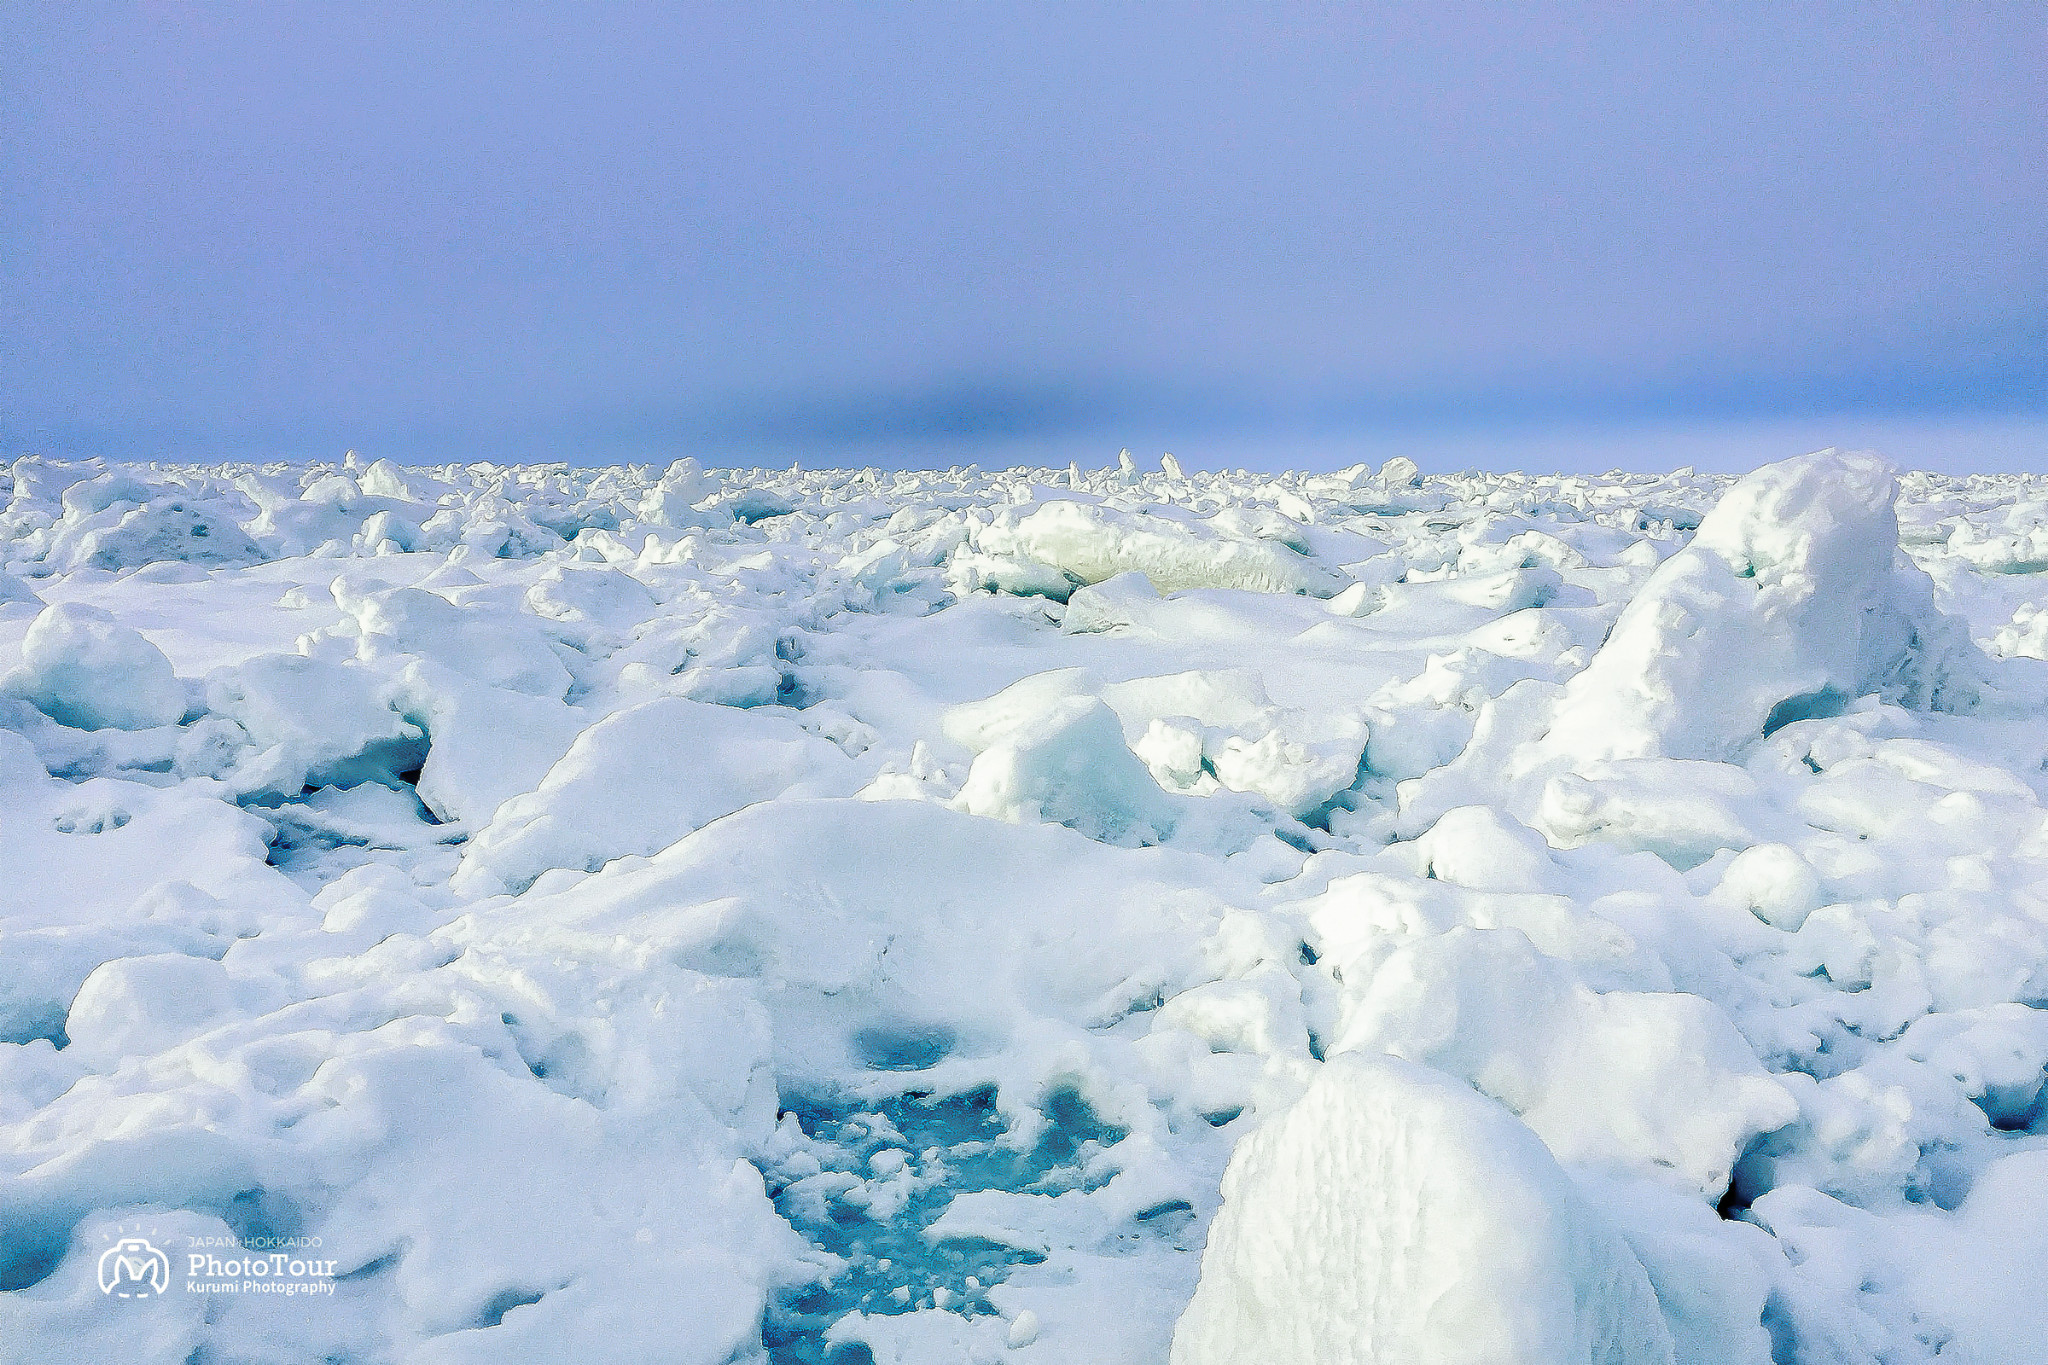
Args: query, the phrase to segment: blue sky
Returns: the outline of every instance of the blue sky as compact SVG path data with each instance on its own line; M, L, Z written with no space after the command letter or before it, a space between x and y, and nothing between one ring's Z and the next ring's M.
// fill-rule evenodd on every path
M2024 5L1492 6L225 6L13 6L0 72L0 452L183 458L338 454L457 458L917 464L1177 453L1187 464L1332 464L1408 451L1428 465L1752 464L1809 443L1875 445L1907 464L2048 469L2048 8Z

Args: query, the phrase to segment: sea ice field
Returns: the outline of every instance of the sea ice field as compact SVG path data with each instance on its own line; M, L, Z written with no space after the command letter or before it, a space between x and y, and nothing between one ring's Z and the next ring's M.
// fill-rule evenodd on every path
M2048 477L1900 474L1872 455L1820 451L1747 474L1424 475L1405 459L1330 473L1186 473L1178 466L921 472L287 462L209 466L17 459L0 481L0 1361L190 1365L591 1362L613 1365L1852 1365L2048 1361Z

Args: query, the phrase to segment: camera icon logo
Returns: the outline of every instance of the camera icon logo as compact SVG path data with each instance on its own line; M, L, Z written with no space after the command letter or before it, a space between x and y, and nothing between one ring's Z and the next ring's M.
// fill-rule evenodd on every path
M167 1255L143 1237L123 1237L100 1256L97 1269L98 1284L103 1294L120 1299L144 1299L158 1297L167 1291L170 1281L170 1265Z

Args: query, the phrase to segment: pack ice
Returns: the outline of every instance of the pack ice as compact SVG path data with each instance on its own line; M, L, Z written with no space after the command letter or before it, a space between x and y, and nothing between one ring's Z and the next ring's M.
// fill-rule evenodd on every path
M0 485L0 1359L29 1362L603 1362L1681 1365L2042 1361L2048 1280L2048 478L1899 476L1873 457L1823 451L1747 475L1428 476L1404 460L1325 475L955 468L944 473L340 464L193 467L18 459ZM314 1247L333 1272L303 1297L203 1282L104 1277L116 1236L171 1250Z

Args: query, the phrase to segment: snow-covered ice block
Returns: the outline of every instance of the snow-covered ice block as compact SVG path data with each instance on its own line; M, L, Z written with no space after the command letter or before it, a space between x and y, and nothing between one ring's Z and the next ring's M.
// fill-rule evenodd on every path
M1338 1050L1391 1053L1465 1079L1515 1112L1565 1161L1618 1167L1673 1182L1712 1203L1725 1195L1735 1163L1751 1140L1797 1119L1797 1102L1764 1068L1724 1013L1704 999L1678 992L1592 991L1515 930L1456 929L1396 950L1345 1008Z
M1897 560L1896 482L1876 457L1827 451L1768 465L1741 480L1703 521L1691 544L1664 562L1624 610L1608 641L1567 688L1544 742L1545 750L1577 760L1660 757L1721 760L1735 757L1769 729L1870 694L1918 707L1966 708L1976 700L1982 663L1963 624L1937 610L1927 575Z
M1759 841L1756 813L1767 808L1758 782L1744 769L1730 764L1678 759L1642 758L1585 763L1577 773L1560 774L1545 785L1535 817L1543 831L1558 847L1573 847L1595 840L1630 850L1651 852L1677 868L1688 871L1722 849L1745 849Z
M1099 698L1079 697L1066 700L1036 717L1029 731L994 743L976 757L957 801L966 813L1018 822L1046 821L1065 825L1104 843L1138 846L1162 843L1174 834L1187 810L1158 786L1145 766L1126 745L1116 714Z
M1127 737L1164 788L1197 793L1221 788L1264 796L1296 818L1311 819L1357 782L1370 728L1360 713L1341 707L1315 712L1273 705L1259 672L1247 669L1193 671L1108 685L1100 693L1121 719Z
M656 600L646 586L630 575L618 570L554 566L538 579L525 592L525 604L538 615L561 622L588 623L618 627L630 626L654 613Z
M1145 574L1129 570L1071 592L1061 619L1061 630L1073 634L1097 633L1140 624L1162 600L1159 591Z
M1770 1365L1775 1344L1764 1320L1771 1307L1774 1278L1784 1270L1784 1255L1772 1238L1752 1223L1724 1217L1721 1212L1658 1181L1581 1171L1572 1173L1579 1190L1621 1235L1644 1266L1673 1340L1675 1365Z
M27 584L13 574L0 569L0 619L14 616L39 614L44 608L44 601Z
M534 789L594 719L589 713L557 699L491 685L429 660L410 663L384 693L390 704L425 733L429 745L417 779L418 798L440 819L483 826L506 800Z
M987 700L952 709L944 722L949 737L978 751L954 804L966 813L1014 822L1058 822L1104 843L1140 847L1175 841L1226 853L1239 851L1272 826L1272 818L1239 796L1195 797L1166 792L1126 741L1118 713L1091 691L1094 681L1084 670L1060 670L1027 678Z
M1369 616L1375 628L1402 628L1424 637L1461 634L1508 615L1544 605L1560 594L1564 582L1554 569L1517 567L1492 573L1460 576L1432 581L1391 583L1379 588L1379 606Z
M205 680L208 710L240 726L248 747L233 755L233 770L226 778L238 794L270 793L282 797L296 796L303 788L377 781L391 782L418 768L427 751L423 730L400 714L380 695L382 679L368 668L291 654L266 654L214 672Z
M1756 843L1739 853L1724 867L1714 893L1717 898L1742 906L1768 925L1789 931L1797 931L1808 915L1821 904L1822 885L1817 871L1794 849L1782 843Z
M80 603L61 603L44 609L30 626L22 644L22 664L0 680L0 690L28 699L58 723L85 730L114 729L136 730L176 724L188 709L185 690L164 653L133 629L121 624L108 611Z
M90 513L67 506L66 517L53 534L50 558L71 567L115 571L162 563L183 563L212 566L253 563L264 557L259 547L224 510L183 497L153 498L139 507L122 498ZM68 501L76 486L65 495Z
M1504 892L1550 892L1561 888L1563 871L1539 834L1506 815L1489 807L1471 806L1448 810L1414 845L1429 877L1473 890Z
M1645 1271L1624 1242L1580 1196L1541 1142L1512 1115L1460 1083L1394 1058L1332 1058L1297 1104L1242 1141L1223 1180L1224 1205L1211 1227L1198 1289L1174 1332L1173 1365L1670 1365L1674 1347Z
M734 512L727 508L697 510L697 505L715 496L718 490L718 481L702 469L697 460L685 457L672 462L655 485L642 494L632 511L639 520L649 524L680 529L732 521Z
M335 603L343 609L353 630L353 654L367 664L411 656L428 659L492 685L560 700L573 679L538 628L518 619L497 614L465 611L437 594L417 588L394 588L360 593L340 577L332 587Z
M126 1056L151 1056L229 1018L265 1012L281 1002L281 992L272 984L233 977L225 966L212 959L174 953L124 958L103 964L87 977L71 1005L65 1026L71 1047L96 1064L110 1066Z
M1043 563L1085 584L1095 584L1125 572L1138 571L1162 594L1188 588L1234 588L1260 592L1301 593L1328 598L1346 585L1341 576L1280 541L1230 535L1203 524L1115 510L1069 499L1039 504L1021 516L1007 514L979 534L980 549Z
M488 894L494 889L521 891L551 867L591 872L617 857L654 854L697 828L754 802L775 798L802 781L832 776L845 768L847 760L836 746L802 729L790 716L666 697L625 709L584 731L532 792L506 801L468 846L455 884L467 894Z
M2016 608L2010 621L1998 629L1992 639L1991 652L1998 658L2028 658L2048 661L2048 607L2038 603L2026 603Z

